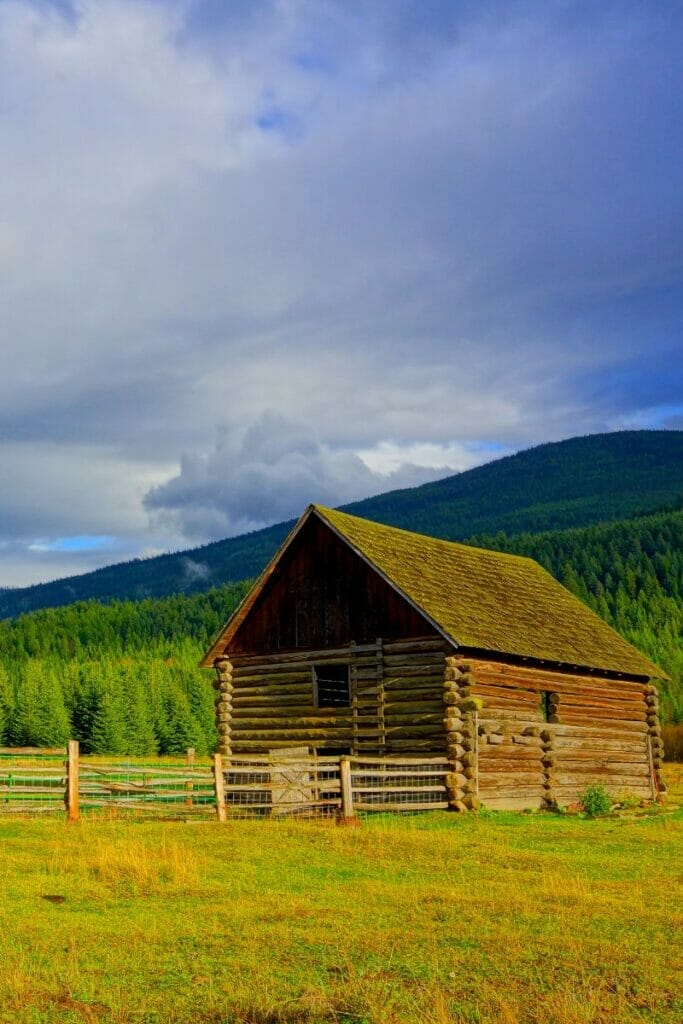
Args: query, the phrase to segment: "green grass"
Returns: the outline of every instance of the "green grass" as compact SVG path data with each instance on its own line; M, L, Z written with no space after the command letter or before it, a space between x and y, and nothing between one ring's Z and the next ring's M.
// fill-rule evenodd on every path
M323 824L273 822L183 823L39 820L0 819L0 1022L82 1022L164 1024L435 1024L470 1022L586 1024L594 1022L679 1022L683 1016L680 930L675 892L682 875L683 813L671 808L664 813L589 820L573 817L503 814L367 819L358 830ZM680 797L682 769L673 767L673 803Z

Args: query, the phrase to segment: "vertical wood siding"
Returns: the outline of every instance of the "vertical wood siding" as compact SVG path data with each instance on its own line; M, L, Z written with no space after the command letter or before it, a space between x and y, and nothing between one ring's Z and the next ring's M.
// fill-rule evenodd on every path
M341 646L355 640L359 644L373 642L378 637L403 638L438 634L420 614L326 526L313 516L305 525L284 554L275 574L268 580L250 612L230 643L230 657L239 653L287 651Z

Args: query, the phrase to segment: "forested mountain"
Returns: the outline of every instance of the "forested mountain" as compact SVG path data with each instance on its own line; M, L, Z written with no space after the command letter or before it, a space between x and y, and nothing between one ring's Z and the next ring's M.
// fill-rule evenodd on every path
M676 503L683 492L683 431L631 431L589 436L543 445L424 486L392 492L345 506L343 510L381 522L453 540L503 531L509 536L572 527L625 518ZM0 590L0 618L43 607L55 607L91 597L103 601L165 596L176 593L193 593L258 574L291 528L291 521L184 552L109 566L87 574L27 588Z
M80 739L85 750L125 753L179 752L192 745L199 751L210 750L215 742L210 674L197 668L199 658L249 586L241 582L204 593L137 602L80 602L64 608L42 610L0 623L0 741L23 745L62 744L70 734ZM673 679L662 685L662 717L671 721L683 721L683 511L670 511L602 525L533 534L480 536L471 542L532 556L665 670Z

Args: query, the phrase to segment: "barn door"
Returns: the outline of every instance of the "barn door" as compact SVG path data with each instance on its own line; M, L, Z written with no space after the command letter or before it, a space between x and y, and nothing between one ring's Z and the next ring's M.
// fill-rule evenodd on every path
M315 783L315 775L309 762L312 756L308 747L289 748L273 749L268 752L271 765L270 771L271 813L277 815L300 813L316 800Z

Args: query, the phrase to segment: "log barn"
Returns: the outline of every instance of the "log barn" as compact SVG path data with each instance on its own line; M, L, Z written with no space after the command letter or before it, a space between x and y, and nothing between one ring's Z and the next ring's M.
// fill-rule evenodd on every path
M533 808L573 802L589 783L603 783L610 793L655 800L665 788L660 774L663 752L654 679L665 675L533 560L415 534L311 504L222 631L201 664L216 669L216 710L221 752L226 759L304 745L313 753L384 757L437 754L449 758L448 800L451 807Z

